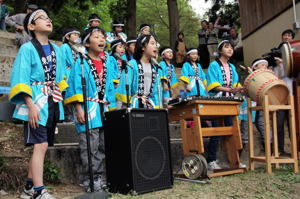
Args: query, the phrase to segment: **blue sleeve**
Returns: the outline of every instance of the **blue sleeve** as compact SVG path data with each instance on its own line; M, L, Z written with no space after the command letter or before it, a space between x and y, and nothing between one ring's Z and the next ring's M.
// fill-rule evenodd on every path
M210 64L208 68L206 76L207 84L207 90L210 91L217 87L222 86L220 79L220 69L217 62L215 61L211 63Z
M189 63L187 62L185 62L182 68L180 80L181 80L186 83L188 84L190 83L189 74Z
M171 88L174 88L178 86L178 81L177 76L175 72L175 68L172 64L172 74L171 79L170 83L171 81L170 85L171 83Z
M31 55L31 50L29 47L29 43L25 45L22 45L19 51L13 64L12 71L10 77L10 85L11 87L10 94L9 98L12 103L17 104L21 104L25 103L24 99L23 94L28 94L26 95L32 96L32 91L30 78L31 72L31 62L32 64Z
M71 70L70 76L68 79L68 83L69 87L66 92L64 103L67 104L77 102L83 102L83 96L81 79L82 75L81 64L80 65L81 59L77 59L77 60L74 67ZM85 60L84 59L85 70L87 69L86 64L87 64Z
M126 83L126 75L125 70L123 70L121 76L118 87L116 92L116 96L117 100L124 102L122 103L127 103ZM134 86L135 88L134 79L135 79L134 74L133 68L129 67L128 68L128 81L127 79L129 86L129 100L134 93ZM134 62L132 61L134 60L130 61L130 63L134 68Z

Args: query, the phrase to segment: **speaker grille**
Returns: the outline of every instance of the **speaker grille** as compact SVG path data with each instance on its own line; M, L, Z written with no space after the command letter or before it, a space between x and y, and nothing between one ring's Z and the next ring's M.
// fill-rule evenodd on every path
M140 179L141 181L148 180L153 180L159 177L164 170L166 158L166 153L160 141L156 138L151 136L147 136L142 139L137 145L135 152L135 161L136 167L139 173L144 179Z

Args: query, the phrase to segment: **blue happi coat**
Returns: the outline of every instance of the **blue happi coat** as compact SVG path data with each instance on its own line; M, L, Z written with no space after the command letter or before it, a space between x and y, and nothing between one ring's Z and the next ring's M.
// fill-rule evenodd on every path
M201 65L198 63L197 62L198 76L196 76L196 72L192 66L189 62L185 62L183 65L180 79L191 87L191 91L186 93L187 96L196 96L197 94L197 90L196 79L198 79L198 83L200 92L200 96L205 96L207 95L206 86L206 78L205 74L202 69Z
M139 74L138 69L138 65L137 61L134 59L129 62L129 64L133 67L128 67L128 76L129 90L129 94L130 106L133 108L138 108L139 106L139 101L137 97L138 92ZM153 91L149 98L150 103L151 103L154 108L158 108L161 106L162 102L162 91L160 75L163 73L159 71L157 76L157 71L153 87ZM127 102L126 87L126 75L124 70L123 69L119 85L116 94L117 101L118 100L122 102L125 103ZM151 66L154 67L156 71L156 67Z
M121 76L121 72L119 64L117 60L114 56L113 57L112 55L108 57L107 64L112 75L112 79L114 83L119 84L119 80Z
M224 84L222 71L220 66L218 62L216 61L214 61L210 63L206 76L207 80L207 89L210 95L215 95L218 93L213 90L213 89L217 87L222 86L226 87ZM230 63L229 64L229 65L232 71L232 78L231 82L230 87L237 87L241 86L238 81L239 81L239 78L234 65Z
M14 112L13 117L24 121L28 121L28 115L29 111L28 107L25 103L24 94L31 96L32 100L39 112L41 120L39 120L39 125L46 126L48 118L48 96L43 92L43 88L46 85L31 85L35 82L45 82L45 72L38 52L31 42L27 43L22 45L18 52L17 56L14 62L10 78L11 87L9 99L11 103L16 104L16 108ZM51 43L55 52L56 56L56 74L55 81L62 92L69 86L64 79L65 71L65 65L63 61L63 56L59 48L55 44ZM60 111L59 119L64 121L64 114L63 105L61 101L57 103L59 103L59 113Z
M103 99L111 103L108 105L104 105L104 111L100 108L100 103L92 101L87 101L88 112L89 124L90 129L98 128L103 126L103 122L101 116L101 114L105 111L112 110L116 108L116 104L115 99L111 73L107 69L106 85L105 90L105 94ZM65 104L76 103L81 103L83 111L84 110L83 103L83 95L81 79L82 75L81 64L81 59L77 59L75 66L72 68L68 82L69 86L67 90L64 102ZM89 65L86 59L83 60L84 66L84 75L86 79L87 98L98 99L98 94L96 85L94 77L92 73ZM85 125L78 122L75 117L75 123L76 129L78 133L85 131Z
M158 64L163 68L162 75L161 79L166 80L169 84L169 89L174 88L176 88L178 85L178 80L176 75L174 66L172 64L170 65L166 65L168 64L164 61L162 61ZM171 98L170 92L168 91L163 91L163 97L166 98Z
M76 57L77 57L74 61L72 50L69 44L65 43L60 46L60 48L62 53L65 61L65 74L66 78L65 76L66 81L67 81L70 74L72 68L75 66L76 60L78 58L78 54Z

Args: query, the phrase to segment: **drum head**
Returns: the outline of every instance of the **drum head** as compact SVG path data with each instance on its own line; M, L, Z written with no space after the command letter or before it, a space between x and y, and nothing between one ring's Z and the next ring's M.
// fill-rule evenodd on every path
M293 72L293 59L291 47L289 43L288 42L284 42L283 44L282 42L281 49L280 47L281 51L282 57L284 69L285 69L285 74L287 77L291 77Z

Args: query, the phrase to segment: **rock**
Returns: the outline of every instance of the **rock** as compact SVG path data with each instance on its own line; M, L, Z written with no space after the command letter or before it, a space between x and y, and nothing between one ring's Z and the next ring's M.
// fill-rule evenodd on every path
M4 196L9 194L3 190L0 190L0 196Z

